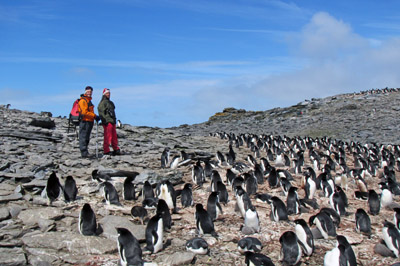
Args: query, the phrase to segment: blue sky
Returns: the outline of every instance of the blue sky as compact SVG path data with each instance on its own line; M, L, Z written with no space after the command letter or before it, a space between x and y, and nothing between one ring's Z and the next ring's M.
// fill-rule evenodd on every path
M205 122L211 116L227 107L242 108L248 110L266 110L277 107L286 107L308 99L375 88L400 87L400 2L395 0L375 1L363 0L329 1L307 0L298 1L260 0L72 0L65 1L36 0L0 1L0 104L11 104L11 108L33 111L50 111L55 116L67 116L74 101L88 84L94 88L93 104L98 105L103 88L109 88L120 120L131 125L167 127Z

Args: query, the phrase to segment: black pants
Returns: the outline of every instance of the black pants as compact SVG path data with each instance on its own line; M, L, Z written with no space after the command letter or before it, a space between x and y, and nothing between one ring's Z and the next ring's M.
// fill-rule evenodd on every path
M87 156L88 154L88 147L90 139L91 132L94 124L94 122L84 121L80 121L79 128L79 144L82 157L83 156Z

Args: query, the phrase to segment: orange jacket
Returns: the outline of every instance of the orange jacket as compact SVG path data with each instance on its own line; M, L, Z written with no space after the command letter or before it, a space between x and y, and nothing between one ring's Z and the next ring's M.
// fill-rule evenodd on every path
M87 121L92 122L95 120L96 116L96 115L94 112L94 106L91 101L92 98L84 95L82 95L79 101L79 111L81 115L82 119L82 121Z

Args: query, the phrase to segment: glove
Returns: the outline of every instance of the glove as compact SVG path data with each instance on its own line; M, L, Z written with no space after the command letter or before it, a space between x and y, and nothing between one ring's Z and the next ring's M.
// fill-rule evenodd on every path
M96 115L95 119L97 123L98 122L99 122L101 118L99 117L101 116Z

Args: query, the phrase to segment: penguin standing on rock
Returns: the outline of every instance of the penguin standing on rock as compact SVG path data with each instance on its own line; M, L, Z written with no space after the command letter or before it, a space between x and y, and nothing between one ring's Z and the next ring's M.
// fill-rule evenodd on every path
M142 190L142 198L143 200L149 198L154 198L155 196L154 197L154 192L152 187L149 181L146 180L143 185Z
M167 146L163 151L161 157L161 168L166 168L168 166L170 153L170 150Z
M217 237L218 236L214 228L214 224L212 219L208 212L204 209L202 204L197 204L196 207L195 217L196 223L196 227L200 235L206 234L210 234L215 237Z
M171 229L172 224L172 220L171 216L170 211L167 204L163 199L159 199L158 201L157 208L157 214L161 214L163 222L163 228L164 230L169 229Z
M352 266L356 266L357 264L356 257L354 252L350 244L347 240L345 236L339 235L337 235L337 246L338 246L342 245L345 249L345 256L347 260L347 264L346 265Z
M369 213L372 215L378 215L380 211L381 204L380 203L379 195L373 190L369 190L368 202L369 208Z
M119 199L118 193L114 186L109 182L108 183L107 181L102 183L103 187L104 196L106 203L110 205L112 204L121 206Z
M219 202L219 192L213 192L209 195L207 203L207 211L209 214L212 220L214 221L218 219L219 214L222 214L222 208Z
M270 216L271 220L277 222L285 220L288 220L288 214L287 209L284 202L277 197L275 196L271 198L271 211Z
M388 221L384 221L384 226L382 230L382 233L384 241L387 247L388 248L392 251L395 257L398 258L400 253L400 233L393 223L392 223Z
M334 248L326 253L324 257L324 266L343 266L348 265L348 262L345 253L345 248L343 245L339 245L339 246Z
M249 234L258 233L260 230L260 223L258 214L254 206L252 205L246 212L244 220L244 227L242 228L242 232L245 234Z
M83 235L89 236L94 235L96 235L97 227L96 217L94 212L91 207L90 204L86 203L82 208L82 209L79 216L79 232Z
M380 204L382 209L383 208L390 207L393 201L393 197L392 192L391 192L386 184L387 183L382 182L378 184L382 192L381 193Z
M163 249L163 235L164 233L163 226L164 228L162 214L160 213L156 213L156 215L151 218L148 223L146 229L145 234L147 246L144 248L152 253L156 253Z
M132 176L127 176L125 180L123 186L123 192L124 200L136 200L136 196L135 193L136 193L135 189L135 185L132 183L134 179Z
M279 241L281 245L280 260L281 260L283 265L295 265L300 261L302 254L302 250L298 242L298 241L297 237L295 233L291 231L285 231L281 236L279 240Z
M394 214L394 222L395 226L399 231L400 229L400 208L394 208L395 213Z
M175 190L173 186L169 180L165 180L167 181L163 181L157 185L156 190L156 194L158 199L164 199L170 209L175 213L176 211L176 194Z
M120 259L121 265L125 266L132 265L143 265L142 255L142 251L140 245L138 241L132 234L130 231L124 228L116 228L118 236L117 243L118 241L118 248Z
M66 202L75 201L77 196L78 189L77 188L76 183L72 176L67 176L66 179L64 186L64 198Z
M334 224L331 218L327 213L323 212L319 212L317 215L311 216L309 220L309 224L312 225L312 224L316 225L318 229L324 238L324 239L328 239L330 235L331 236L336 237L336 229Z
M298 198L297 189L296 187L291 187L289 190L287 198L287 211L288 215L296 214L300 214L300 203Z
M59 198L60 194L61 196L62 187L58 178L55 172L53 171L51 175L49 176L45 190L47 199L48 199L50 206L52 203L52 202Z
M295 232L303 252L306 256L311 256L314 251L314 242L313 235L305 220L303 219L298 219L293 222L296 224L295 228Z
M356 224L356 232L370 235L371 233L371 222L370 218L366 212L363 209L359 208L361 209L357 209L355 216Z
M193 199L192 188L192 184L188 183L186 183L181 193L181 203L183 208L191 206L193 206L194 202Z

